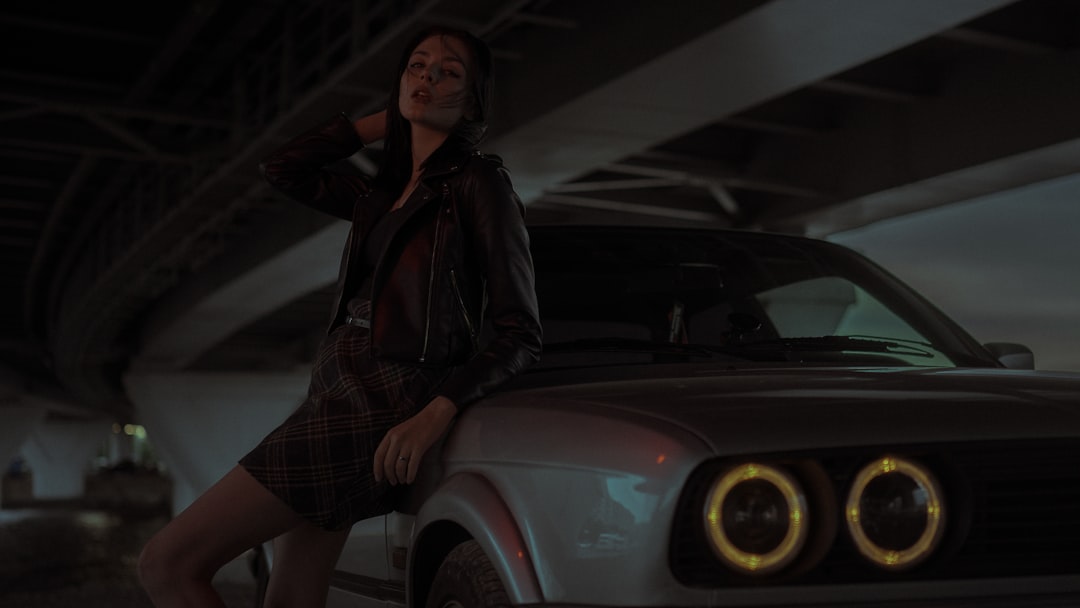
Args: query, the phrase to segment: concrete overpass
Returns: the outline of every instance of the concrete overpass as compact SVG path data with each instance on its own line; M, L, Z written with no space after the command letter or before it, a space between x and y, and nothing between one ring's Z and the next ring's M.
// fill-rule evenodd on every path
M73 5L67 14L3 8L0 26L24 51L4 59L0 115L0 189L4 284L3 327L2 457L32 443L31 465L54 484L43 494L71 494L78 481L71 471L114 422L144 423L178 481L178 505L206 486L299 402L330 297L346 226L283 200L258 180L256 161L289 136L339 111L357 115L379 108L404 37L429 21L461 25L483 36L497 53L498 113L486 149L504 156L533 223L669 223L793 232L825 237L852 228L1075 175L1080 167L1080 85L1077 60L1079 6L1064 0L758 0L646 2L532 0L257 2L223 3L160 2L115 19ZM381 152L373 148L355 156L342 169L373 174Z

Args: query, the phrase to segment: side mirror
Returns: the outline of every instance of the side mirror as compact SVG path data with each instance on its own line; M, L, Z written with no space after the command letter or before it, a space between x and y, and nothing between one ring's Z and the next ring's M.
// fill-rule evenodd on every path
M983 345L995 358L1007 368L1011 369L1034 370L1034 355L1032 351L1024 345L1012 343L987 343Z

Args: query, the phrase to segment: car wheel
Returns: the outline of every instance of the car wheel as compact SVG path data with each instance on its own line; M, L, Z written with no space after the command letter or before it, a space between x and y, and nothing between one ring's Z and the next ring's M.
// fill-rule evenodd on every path
M436 573L427 599L426 608L501 608L511 606L502 583L492 564L476 541L470 540L456 546L446 557Z

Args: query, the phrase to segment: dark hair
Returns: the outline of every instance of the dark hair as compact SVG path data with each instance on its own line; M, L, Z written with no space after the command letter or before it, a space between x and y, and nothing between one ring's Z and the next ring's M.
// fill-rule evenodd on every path
M411 160L411 125L401 114L398 102L401 77L414 50L425 40L433 36L451 37L461 41L469 48L472 64L466 67L470 72L472 105L470 111L458 121L448 139L449 145L475 146L482 140L486 132L494 95L493 69L491 54L486 43L467 31L435 24L416 33L405 47L397 65L387 104L387 132L384 141L384 151L380 170L376 180L379 185L396 194L402 191L410 178Z

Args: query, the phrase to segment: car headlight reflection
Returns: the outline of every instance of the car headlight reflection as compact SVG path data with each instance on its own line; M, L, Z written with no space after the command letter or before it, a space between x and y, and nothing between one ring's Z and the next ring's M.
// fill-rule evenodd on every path
M897 570L913 566L927 558L940 543L944 527L945 508L939 484L929 470L917 463L899 457L888 456L866 465L856 476L847 500L845 512L848 529L860 553L876 565Z
M706 529L714 551L725 564L742 573L763 574L779 570L796 557L807 537L806 500L796 480L780 469L763 464L746 463L729 470L716 481L707 498L705 508Z

